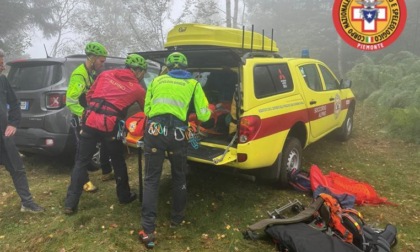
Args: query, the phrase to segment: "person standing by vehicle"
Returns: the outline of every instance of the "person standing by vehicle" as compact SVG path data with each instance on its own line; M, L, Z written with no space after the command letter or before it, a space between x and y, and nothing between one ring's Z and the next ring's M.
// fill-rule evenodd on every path
M145 173L141 216L142 214L141 225L143 229L139 233L139 238L147 248L153 248L155 239L154 233L157 214L159 183L162 171L162 167L166 151L171 164L172 184L172 197L171 226L175 227L181 224L184 219L185 210L187 201L186 168L187 141L184 133L187 128L187 114L191 102L194 106L198 120L205 122L211 117L211 111L208 107L208 101L199 82L193 78L191 73L185 70L188 66L186 57L182 53L174 52L167 57L166 62L169 72L154 79L147 89L144 112L148 118L144 139Z
M106 60L107 54L108 54L106 48L101 44L97 42L89 42L85 48L85 53L87 56L85 63L78 66L72 73L69 82L69 84L66 95L66 105L73 115L71 123L74 130L77 141L78 141L80 137L79 133L81 128L81 118L84 110L87 104L86 101L86 93L90 88L94 81L94 76L98 70L102 68ZM105 146L101 146L100 151L100 161L102 172L102 181L112 180L114 177L112 172L112 168L110 164L108 151ZM87 192L96 192L98 188L89 180L84 186L84 190ZM91 170L92 165L91 164L88 170Z
M72 172L70 185L69 185L65 202L64 214L71 215L76 212L83 189L83 185L86 181L87 175L87 168L94 153L98 142L102 142L109 151L115 175L117 196L120 204L127 204L135 200L138 196L133 192L131 192L128 180L128 175L124 155L124 145L121 140L117 138L119 123L121 120L125 119L128 108L136 101L142 110L144 106L145 91L141 86L140 82L144 77L147 70L147 64L144 58L136 54L130 54L125 61L126 69L117 69L105 71L100 74L88 92L86 97L88 105L84 112L83 118L84 122L81 128L79 143L75 166Z
M15 144L13 136L15 135L17 127L20 121L21 117L20 103L9 83L5 75L0 75L0 127L1 132L0 143L0 164L3 164L11 175L16 191L21 199L21 212L26 212L37 213L44 212L44 209L34 202L33 198L30 192L27 178L22 159ZM0 74L4 71L4 53L2 49L0 49Z

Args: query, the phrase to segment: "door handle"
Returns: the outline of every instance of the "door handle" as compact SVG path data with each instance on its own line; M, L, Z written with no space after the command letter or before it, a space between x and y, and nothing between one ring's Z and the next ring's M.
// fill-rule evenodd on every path
M334 101L336 99L332 98L329 98L330 101Z
M316 101L312 100L311 102L310 100L310 105L313 105L317 103Z

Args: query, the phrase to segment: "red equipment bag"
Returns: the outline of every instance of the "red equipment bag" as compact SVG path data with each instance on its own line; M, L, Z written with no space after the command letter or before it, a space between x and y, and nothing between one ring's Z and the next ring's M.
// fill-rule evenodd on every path
M322 186L328 188L332 193L337 194L350 194L355 196L355 202L357 205L370 204L387 204L396 205L390 202L385 198L378 195L375 190L370 184L354 180L334 172L331 172L327 175L323 175L321 171L317 165L312 165L310 171L310 175L311 187L314 192L318 186Z

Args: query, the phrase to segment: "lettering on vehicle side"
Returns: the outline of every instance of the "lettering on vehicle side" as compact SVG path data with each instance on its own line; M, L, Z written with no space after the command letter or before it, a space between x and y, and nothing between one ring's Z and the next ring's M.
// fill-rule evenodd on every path
M325 105L321 105L323 106L315 107L314 109L314 113L317 114L318 114L318 118L319 118L323 117L327 115L327 106Z
M271 107L263 108L259 109L258 112L261 113L265 112L278 110L286 108L288 108L301 105L305 103L303 102L293 102L295 103L284 104Z
M276 134L285 130L289 130L296 122L296 118L300 118L301 121L305 124L315 120L320 119L319 114L314 112L316 108L308 108L306 109L300 109L292 111L285 113L277 113L276 115L267 117L261 119L261 128L258 132L254 139L255 140L272 135L272 134ZM321 106L316 107L317 111L322 114L323 112L326 115L332 115L334 111L334 102L329 103ZM344 110L348 108L354 98L349 98L345 99L341 99L341 110ZM273 108L282 107L280 106L272 106L274 107L264 108L258 111L269 111ZM303 105L303 102L297 102L284 105L289 107L295 104Z

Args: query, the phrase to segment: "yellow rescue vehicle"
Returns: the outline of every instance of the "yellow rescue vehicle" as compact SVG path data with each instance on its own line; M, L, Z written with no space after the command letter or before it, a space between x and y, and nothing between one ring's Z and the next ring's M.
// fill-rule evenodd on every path
M223 168L230 167L250 172L260 179L276 181L281 186L287 186L291 174L302 168L302 149L334 131L341 140L347 140L352 133L355 98L350 88L351 82L337 79L328 66L319 60L308 58L282 58L276 43L271 39L257 32L200 24L179 24L170 31L163 51L137 52L148 59L160 63L163 69L165 57L176 50L186 55L189 69L200 83L209 100L217 108L210 121L196 126L200 134L199 146L191 146L188 151L188 158L191 162L209 164Z

